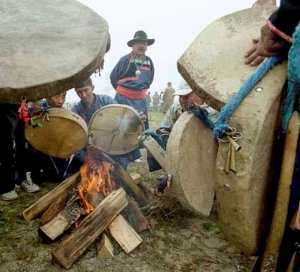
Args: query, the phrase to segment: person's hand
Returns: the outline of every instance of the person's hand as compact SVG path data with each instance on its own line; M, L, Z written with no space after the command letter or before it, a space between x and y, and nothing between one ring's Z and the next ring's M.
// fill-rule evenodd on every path
M282 38L271 31L267 24L261 28L261 34L260 39L255 39L252 41L253 43L252 47L246 52L245 56L246 60L245 59L245 64L252 66L256 66L261 63L264 59L266 57L268 57L279 54L282 49L283 49L285 41Z
M202 104L203 106L204 100L198 96L194 91L191 95L192 95L192 100L191 98L192 102L192 106L200 107Z
M162 135L169 135L170 133L170 129L163 127L159 128L156 130L156 132L157 134Z

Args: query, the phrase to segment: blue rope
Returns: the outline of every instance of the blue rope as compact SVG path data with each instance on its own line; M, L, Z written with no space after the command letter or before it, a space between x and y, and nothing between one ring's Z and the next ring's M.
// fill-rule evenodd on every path
M213 130L214 128L214 124L212 120L210 120L208 113L206 110L199 107L194 107L189 109L189 112L193 113L195 117L196 116L199 119L209 128Z
M269 58L261 64L247 80L243 84L236 94L230 98L230 100L223 106L217 119L214 125L213 133L216 138L221 138L224 136L225 132L229 130L229 125L226 123L245 98L262 78L266 75L266 73L272 69L272 68L283 60L283 58L279 56L274 56Z
M283 57L279 56L274 56L269 58L260 65L254 72L244 83L235 95L231 97L229 101L222 108L219 114L217 119L214 123L209 119L208 114L206 114L201 110L190 110L196 117L203 121L205 125L213 130L214 137L218 139L222 138L226 132L230 131L230 127L227 123L228 120L239 106L247 95L249 94L256 85L267 73L269 71L275 66L283 60Z
M207 114L201 111L192 111L194 115L203 121L208 127L212 129L215 138L222 138L227 131L230 131L230 127L227 123L228 120L246 97L256 85L270 70L284 59L282 56L273 56L264 61L244 83L235 95L231 97L227 104L223 106L215 123L212 123ZM300 85L300 26L299 24L293 36L293 43L289 51L288 60L288 84L287 93L283 104L282 117L282 127L285 132L295 107L296 99L299 99ZM300 101L298 101L299 105Z
M287 93L283 104L282 119L282 127L285 132L287 130L288 124L294 110L296 100L299 93L300 87L300 24L296 29L296 30L293 36L293 43L290 49L288 57L288 84Z

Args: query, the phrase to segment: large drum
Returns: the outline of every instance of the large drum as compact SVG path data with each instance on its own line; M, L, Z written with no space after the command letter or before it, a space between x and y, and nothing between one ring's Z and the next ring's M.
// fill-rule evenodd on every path
M173 175L173 181L171 184L171 190L178 200L184 207L197 214L208 216L213 206L215 191L215 164L217 153L217 144L212 135L212 131L208 128L196 117L193 114L185 112L179 118L176 122L172 130L167 144L166 157L166 168L167 172Z
M105 152L112 155L119 155L126 154L136 149L139 143L139 137L142 133L144 129L143 123L139 116L138 112L133 108L127 105L114 104L103 107L95 112L90 121L89 126L89 143L95 146Z
M224 168L228 150L228 144L219 144L215 170L216 174L216 193L218 216L225 234L229 239L239 246L242 251L248 254L255 254L258 248L268 216L268 207L269 203L268 192L275 190L271 172L273 166L271 158L276 129L278 125L278 119L281 95L281 91L286 78L286 64L282 63L270 71L246 99L242 103L230 120L230 125L238 129L243 136L240 142L242 149L236 155L236 163L237 173L225 173ZM255 68L244 65L244 54L251 44L251 38L259 37L260 29L274 8L269 6L258 5L254 8L240 11L221 18L212 23L203 30L183 55L178 62L178 66L182 75L198 94L215 108L220 109L240 87L244 81ZM211 148L209 142L206 148Z
M105 20L88 8L74 0L20 0L16 1L6 0L1 0L0 19L1 30L0 45L0 101L9 101L20 102L23 95L30 100L34 100L55 95L74 87L74 82L80 79L85 78L92 74L101 63L106 50L109 37L108 26Z
M27 126L25 130L25 136L28 142L36 149L50 156L61 158L66 158L85 147L87 143L88 130L85 121L78 115L68 110L61 108L51 108L49 111L48 116L40 116L35 122L40 124L40 127Z

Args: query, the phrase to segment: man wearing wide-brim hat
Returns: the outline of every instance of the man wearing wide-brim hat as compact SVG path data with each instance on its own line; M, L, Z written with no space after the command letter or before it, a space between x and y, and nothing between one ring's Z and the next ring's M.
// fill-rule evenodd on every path
M115 100L117 103L124 104L131 106L147 117L147 101L146 99L148 90L153 80L154 74L154 66L152 60L146 54L147 47L153 44L156 41L153 39L149 39L147 35L144 31L140 30L135 33L133 38L127 42L127 45L132 48L132 51L128 54L122 57L116 65L110 75L111 82L116 92ZM145 127L148 128L148 117L145 123Z

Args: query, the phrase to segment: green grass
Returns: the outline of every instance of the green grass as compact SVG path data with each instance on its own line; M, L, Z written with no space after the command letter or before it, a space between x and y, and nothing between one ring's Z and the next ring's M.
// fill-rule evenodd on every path
M111 260L97 258L95 245L90 246L86 253L82 255L69 271L74 272L102 271L106 272L141 271L182 271L223 271L225 267L231 267L225 271L236 271L234 267L239 266L240 271L249 271L250 260L246 257L239 255L238 251L229 244L221 248L210 248L203 242L212 237L223 242L224 238L218 228L214 220L210 218L196 217L185 211L178 210L175 202L169 203L163 199L155 201L157 208L148 213L148 217L154 228L149 232L140 233L144 242L129 255L123 253L116 245L116 249L119 253ZM43 272L58 272L64 270L51 264L51 253L57 246L61 240L49 244L43 243L38 234L38 230L41 221L38 219L27 222L21 217L22 211L58 184L52 183L43 183L41 193L31 194L20 191L17 201L9 202L0 201L0 272L13 272L26 271ZM152 185L156 184L156 177L164 172L146 173L140 164L133 170L142 174L143 181ZM163 118L163 113L157 112L149 112L150 128L157 129Z
M157 129L160 125L161 121L163 120L164 114L161 112L149 112L149 122L150 128Z

